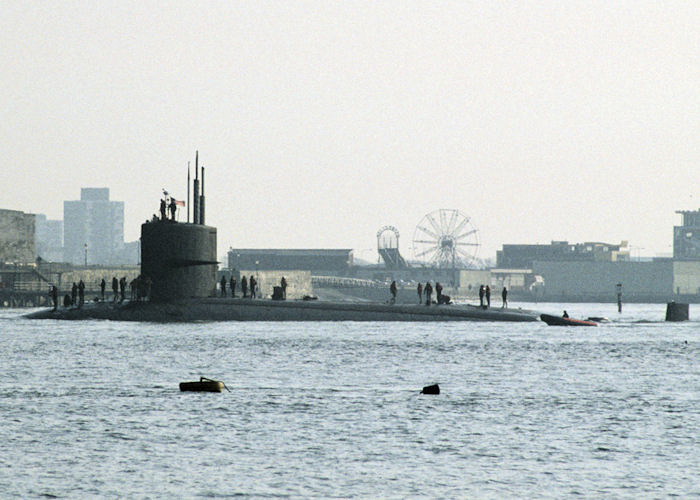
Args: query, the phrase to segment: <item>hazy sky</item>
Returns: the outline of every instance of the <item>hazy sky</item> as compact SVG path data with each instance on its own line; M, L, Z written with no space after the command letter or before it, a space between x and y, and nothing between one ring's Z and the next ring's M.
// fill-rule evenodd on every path
M63 201L79 199L80 187L110 187L112 199L125 201L125 238L138 239L141 223L157 211L162 187L185 199L187 166L197 148L206 170L207 223L218 227L219 255L230 247L354 248L358 257L371 258L379 227L394 224L401 232L401 251L410 258L414 229L424 215L443 207L470 215L481 236L481 257L494 258L501 244L630 240L635 256L672 252L672 226L681 223L675 210L700 208L700 5L693 1L410 2L250 1L192 2L4 1L0 2L0 143L3 167L0 207L63 217Z

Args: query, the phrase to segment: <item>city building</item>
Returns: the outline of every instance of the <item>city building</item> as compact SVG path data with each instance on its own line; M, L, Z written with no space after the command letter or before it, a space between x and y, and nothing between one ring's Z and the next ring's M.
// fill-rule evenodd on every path
M53 262L63 262L63 220L50 220L43 214L36 214L36 256L44 261Z
M673 257L676 260L700 260L700 210L695 211L679 211L675 212L682 215L682 226L674 226Z
M35 215L13 210L0 209L0 264L29 264L35 262L36 252L36 242Z
M109 201L109 188L81 188L81 197L79 201L64 201L64 260L70 263L88 265L98 264L105 265L120 263L124 242L124 201Z

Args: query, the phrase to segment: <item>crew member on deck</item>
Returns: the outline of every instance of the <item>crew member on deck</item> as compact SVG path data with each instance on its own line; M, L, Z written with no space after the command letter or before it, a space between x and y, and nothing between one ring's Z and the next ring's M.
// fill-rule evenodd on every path
M112 282L113 298L113 302L117 302L118 298L119 283L116 277L113 277Z
M176 201L175 199L171 197L171 201L170 202L169 207L171 214L171 219L174 223L176 219L176 212L177 208Z
M84 294L85 286L84 281L80 278L78 285L78 287L79 307L82 307L84 303Z
M257 282L252 274L249 279L249 283L250 293L251 298L256 298L256 288Z

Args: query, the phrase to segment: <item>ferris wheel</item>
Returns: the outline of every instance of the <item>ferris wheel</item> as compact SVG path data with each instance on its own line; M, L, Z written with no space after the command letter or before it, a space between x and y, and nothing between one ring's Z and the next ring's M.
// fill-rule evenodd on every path
M424 216L415 228L413 239L413 248L414 258L432 266L444 268L451 268L470 267L474 265L478 254L479 245L478 231L471 221L470 217L457 210L449 209L439 209Z

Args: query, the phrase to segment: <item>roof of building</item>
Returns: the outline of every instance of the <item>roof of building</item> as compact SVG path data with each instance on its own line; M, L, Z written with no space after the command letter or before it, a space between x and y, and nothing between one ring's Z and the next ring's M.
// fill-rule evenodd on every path
M319 255L336 256L346 254L353 251L350 249L235 249L231 248L228 252L243 255L249 255L254 254L261 255L288 255L292 256L305 255Z

